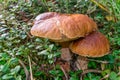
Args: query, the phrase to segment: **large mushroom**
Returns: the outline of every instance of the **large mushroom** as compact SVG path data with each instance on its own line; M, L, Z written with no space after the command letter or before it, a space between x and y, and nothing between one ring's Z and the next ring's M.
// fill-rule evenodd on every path
M86 15L80 14L64 14L53 12L47 12L42 14L41 14L36 17L35 20L33 27L31 29L31 34L35 36L37 36L43 38L47 38L54 42L60 42L58 43L62 45L62 47L68 47L70 41L77 39L81 37L84 37L90 33L96 30L97 30L97 26L95 22L90 18ZM65 54L67 53L63 54L61 55L67 55Z
M72 42L70 45L70 48L72 52L79 55L79 56L75 63L78 68L78 69L82 69L83 70L87 69L87 61L86 57L101 57L108 54L109 52L110 47L109 42L105 36L101 33L97 31L95 31L91 33L90 34L83 38L81 38Z
M62 42L74 40L80 38L78 37L83 37L90 33L91 32L97 29L97 26L95 22L86 15L80 14L62 14L54 12L47 12L39 15L35 18L35 22L32 28L31 29L31 34L35 36L46 38L50 39L55 42Z

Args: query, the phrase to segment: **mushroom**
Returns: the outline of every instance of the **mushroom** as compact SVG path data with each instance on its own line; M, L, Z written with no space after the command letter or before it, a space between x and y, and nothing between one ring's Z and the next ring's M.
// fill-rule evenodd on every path
M87 69L87 58L85 57L101 57L108 54L110 49L109 41L107 39L103 34L97 31L94 31L88 35L87 36L83 38L79 38L79 39L74 41L70 44L70 48L72 52L79 55L75 63L78 68L78 69L82 69L83 70Z
M95 22L86 15L80 14L62 14L54 12L48 12L41 14L36 17L35 20L33 27L31 29L31 33L32 35L44 38L47 38L55 42L63 42L70 41L80 38L78 37L83 37L90 33L91 32L96 30L97 28L97 26Z
M69 49L65 47L68 47L70 42L71 41L77 39L81 37L83 37L87 35L93 31L97 30L97 26L95 22L86 15L80 14L64 14L53 12L45 12L47 13L43 13L39 15L35 18L34 24L30 31L32 35L37 36L43 38L47 38L54 42L58 42L63 47L67 49ZM63 58L66 59L68 58L64 57L67 53L66 52L63 56ZM71 58L68 59L69 61ZM63 50L65 51L64 48ZM69 55L69 53L67 54ZM60 55L62 56L62 54Z

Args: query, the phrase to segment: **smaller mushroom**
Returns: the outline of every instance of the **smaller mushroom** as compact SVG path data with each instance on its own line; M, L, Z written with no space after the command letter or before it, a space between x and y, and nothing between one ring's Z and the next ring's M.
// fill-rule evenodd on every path
M88 35L84 38L81 39L81 38L72 42L70 45L70 48L72 52L79 55L79 57L78 57L76 62L75 63L78 68L78 69L82 69L83 70L87 69L87 61L86 57L101 57L108 54L110 49L109 41L107 39L104 35L99 32L95 31L93 32L92 33Z

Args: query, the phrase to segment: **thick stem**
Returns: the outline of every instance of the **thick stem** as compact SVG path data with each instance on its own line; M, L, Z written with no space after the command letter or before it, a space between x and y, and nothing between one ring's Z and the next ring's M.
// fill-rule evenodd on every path
M69 41L67 42L59 42L58 45L59 43L62 47L63 48L69 48L69 46L71 42Z
M69 62L72 58L72 55L69 49L70 48L62 48L61 51L62 52L61 57L62 60L67 61Z
M67 42L58 42L59 46L60 44L62 48L61 50L62 54L61 55L61 59L65 61L70 61L72 59L72 55L69 49L69 44L72 42L69 41Z

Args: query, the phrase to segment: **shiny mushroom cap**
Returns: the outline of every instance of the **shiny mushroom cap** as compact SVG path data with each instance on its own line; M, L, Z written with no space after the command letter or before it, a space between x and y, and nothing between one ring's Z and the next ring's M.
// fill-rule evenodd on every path
M104 35L99 32L95 31L96 32L93 32L85 37L86 38L79 39L75 41L70 44L70 48L72 52L82 56L89 57L101 57L109 53L109 49L110 47L109 43L107 39Z
M46 38L50 39L56 42L62 42L74 40L80 38L78 37L83 37L90 33L91 32L97 29L97 26L95 22L86 15L80 14L62 14L54 12L47 12L39 15L35 18L35 22L32 28L31 29L31 34L35 36Z

